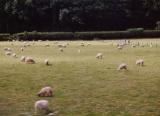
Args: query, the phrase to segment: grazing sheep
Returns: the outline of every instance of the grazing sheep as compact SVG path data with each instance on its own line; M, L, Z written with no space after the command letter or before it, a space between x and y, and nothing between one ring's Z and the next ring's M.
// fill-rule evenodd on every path
M140 66L144 66L144 60L142 59L140 59L136 61L136 65Z
M121 50L123 47L124 46L119 45L117 48Z
M97 59L102 59L103 55L102 53L98 53L96 56Z
M150 48L154 47L153 46L152 42L151 44L150 42Z
M11 51L11 48L9 48L5 47L4 50L5 51Z
M17 58L17 55L14 53L11 55L16 58Z
M35 64L35 62L32 58L28 57L25 58L25 63L28 64Z
M62 52L63 52L63 48L60 48L59 51Z
M11 56L12 53L9 51L8 51L4 53L6 54L4 55Z
M67 46L64 44L58 44L58 47L62 48L66 48Z
M137 45L132 45L132 48L135 48L136 46Z
M49 112L48 101L46 100L40 100L36 101L34 106L35 110L35 113L42 112L46 114Z
M26 56L23 56L20 58L21 62L25 62Z
M49 61L50 60L46 59L44 61L46 65L49 65Z
M46 43L45 47L49 47L51 45L47 44Z
M121 64L120 64L117 70L127 70L127 66L128 68L127 64L123 63Z
M52 88L50 87L45 87L41 89L40 92L39 91L37 95L40 97L51 97L53 92L52 93Z
M24 48L21 48L21 51L24 51Z
M85 44L83 43L81 43L80 46L85 46Z

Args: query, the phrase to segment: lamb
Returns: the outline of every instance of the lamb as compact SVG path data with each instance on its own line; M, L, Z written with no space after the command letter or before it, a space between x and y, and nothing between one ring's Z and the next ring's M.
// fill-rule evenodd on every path
M40 97L51 97L53 93L52 90L52 88L50 87L45 87L43 88L39 91L37 95Z
M28 57L25 58L25 63L28 64L35 64L35 62L32 58Z
M102 59L103 55L102 53L98 53L96 56L97 59Z
M117 70L127 70L128 67L127 64L123 63L121 64L120 64Z
M35 113L42 112L46 114L49 113L48 101L46 100L40 100L36 101L34 106L35 110Z
M144 66L144 60L142 59L140 59L136 61L136 65L140 66Z

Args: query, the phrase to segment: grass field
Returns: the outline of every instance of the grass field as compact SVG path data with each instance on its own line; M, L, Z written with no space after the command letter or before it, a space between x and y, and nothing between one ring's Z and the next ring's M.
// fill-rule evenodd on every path
M0 116L35 116L34 111L34 105L35 101L42 99L48 100L50 109L59 112L57 116L160 116L160 40L132 40L132 42L142 41L146 46L142 47L131 48L131 46L127 45L121 51L111 44L115 41L89 41L92 44L88 46L80 46L81 41L62 41L58 43L69 43L68 48L64 48L64 52L59 51L55 41L36 42L35 45L25 48L23 52L20 49L24 42L12 42L15 44L11 46L11 42L1 42L0 45ZM45 98L41 98L35 95L39 90L46 85L54 88L54 97ZM34 58L37 64L25 64L19 61L22 55L27 55ZM14 58L11 56L6 56L3 47L9 47L17 54L19 58ZM124 62L128 64L128 71L117 71L118 65ZM135 65L135 61L142 58L145 62L145 67L139 67ZM102 52L105 57L101 60L94 58L98 52ZM53 66L45 66L44 61L47 57ZM152 49L146 44L150 42L154 43ZM51 47L44 47L45 44L49 44ZM81 49L81 53L78 53L78 49ZM88 40L84 42L88 44ZM156 42L158 46L154 46Z

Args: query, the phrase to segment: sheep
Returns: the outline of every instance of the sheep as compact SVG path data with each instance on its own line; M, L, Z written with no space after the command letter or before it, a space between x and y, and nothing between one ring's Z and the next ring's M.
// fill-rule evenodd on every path
M28 57L25 58L25 63L28 64L35 64L35 62L32 58Z
M52 88L50 87L45 87L43 88L39 91L37 95L40 97L51 97L53 93L52 90Z
M4 50L5 51L12 51L11 48L9 48L5 47Z
M11 55L16 58L17 58L17 55L14 53Z
M142 59L140 59L136 61L136 65L140 66L144 66L144 60Z
M59 51L62 52L63 52L63 48L60 48Z
M6 50L5 55L10 56L12 53L9 51L7 51Z
M127 70L128 68L127 64L123 63L121 64L120 64L117 70Z
M83 42L79 45L81 46L85 46L85 44Z
M47 100L40 100L36 101L34 106L35 110L35 113L42 112L46 114L49 113L49 109L48 104L49 104Z
M46 59L44 61L46 65L49 65L49 61L50 60Z
M23 51L24 51L24 48L21 47L20 50Z
M46 43L45 47L49 47L51 45L47 44Z
M21 62L25 62L26 56L23 56L20 58Z
M151 44L150 42L150 48L154 47L153 46L152 42Z
M103 55L102 53L97 53L96 58L98 59L102 59Z
M124 46L119 45L117 48L121 50L123 47Z
M132 45L132 48L135 48L136 46L137 45Z
M58 47L62 48L66 48L67 46L64 44L58 44Z

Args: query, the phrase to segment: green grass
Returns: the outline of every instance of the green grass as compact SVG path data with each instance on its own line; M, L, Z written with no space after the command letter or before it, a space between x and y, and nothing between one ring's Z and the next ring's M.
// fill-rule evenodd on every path
M66 48L65 48L63 53L60 52L54 42L38 42L33 46L25 48L24 52L19 51L23 43L21 42L14 42L14 46L10 46L11 42L1 42L0 45L0 116L29 116L21 113L29 112L32 115L34 115L34 101L41 99L45 99L49 100L49 107L53 110L59 111L59 116L160 116L160 40L133 40L133 42L141 41L146 44L150 42L158 43L158 47L153 46L153 48L147 47L142 47L132 48L129 46L125 46L123 50L118 50L116 47L111 45L113 41L90 41L91 45L84 47L80 46L81 41L63 41L59 43L64 43L68 42L70 45ZM35 95L40 89L47 85L54 88L54 97L46 98L40 98ZM21 63L19 59L23 55L28 55L34 58L37 63L32 65ZM3 49L5 47L10 47L20 57L16 59L5 55ZM116 70L119 64L124 62L128 64L129 71L118 71ZM145 59L145 67L138 67L135 65L135 61L141 58ZM103 60L98 60L94 57L98 52L102 52L104 56ZM45 66L44 61L47 57L53 65L51 66ZM44 47L45 44L50 44L50 47ZM78 49L81 49L81 53L78 53Z

